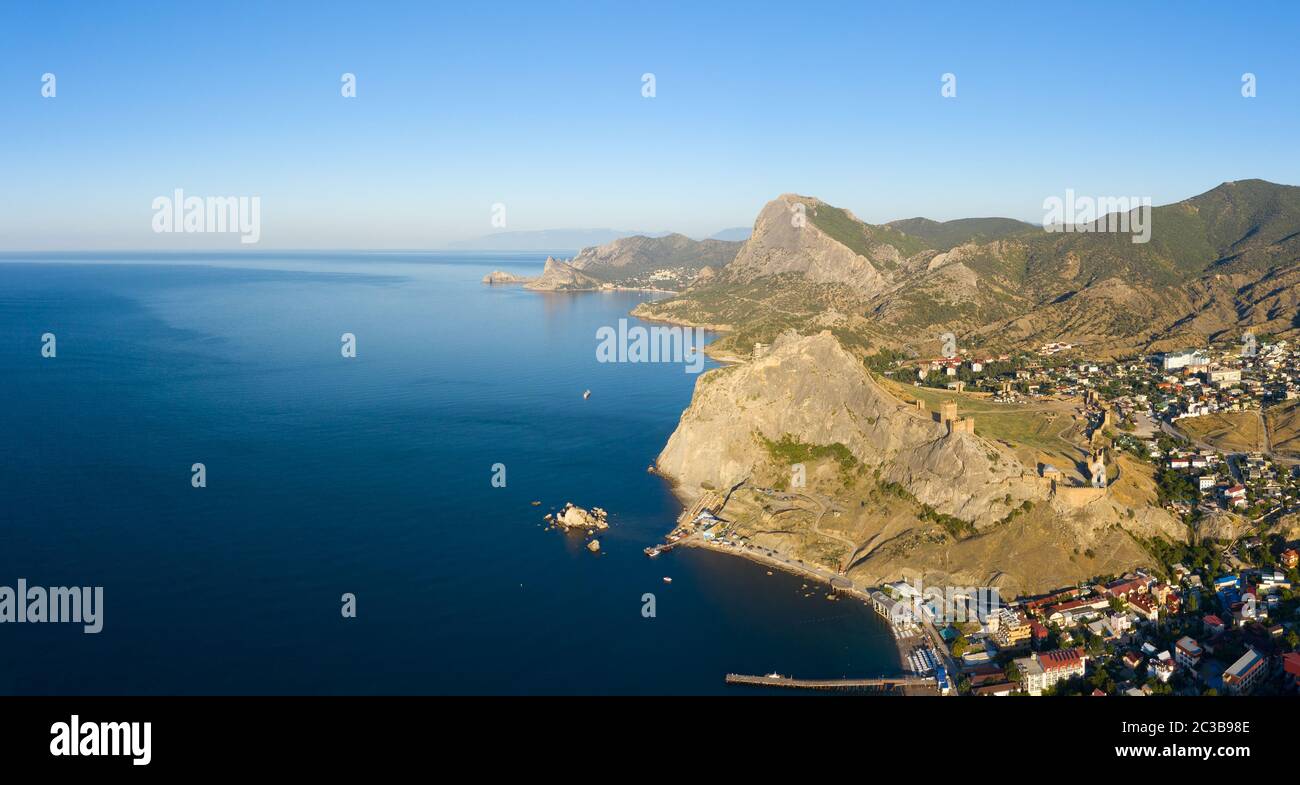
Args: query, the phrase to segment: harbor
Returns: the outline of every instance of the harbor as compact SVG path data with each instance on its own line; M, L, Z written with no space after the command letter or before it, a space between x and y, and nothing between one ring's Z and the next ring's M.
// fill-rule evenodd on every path
M810 578L829 587L828 601L844 596L864 602L887 622L896 646L899 665L908 674L890 677L835 679L800 679L771 674L764 676L727 675L726 684L736 685L878 692L886 694L923 695L942 695L957 694L950 674L960 673L937 629L924 611L911 607L898 607L903 600L895 600L879 587L859 586L848 576L737 538L727 536L726 520L719 515L731 491L725 495L717 492L706 493L680 515L675 526L662 544L646 548L644 553L651 558L677 547L700 548L739 556L802 578ZM731 492L743 485L743 481L732 487Z

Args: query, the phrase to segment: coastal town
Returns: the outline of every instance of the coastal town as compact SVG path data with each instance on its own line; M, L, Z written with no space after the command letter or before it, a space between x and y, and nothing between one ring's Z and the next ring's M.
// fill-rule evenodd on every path
M733 553L828 585L827 599L850 597L866 602L890 623L906 676L895 679L802 680L778 674L756 677L728 676L728 683L830 689L879 689L902 694L976 695L1300 695L1300 542L1275 531L1279 519L1300 511L1300 461L1288 454L1290 422L1272 415L1300 397L1300 353L1286 344L1250 338L1237 346L1173 352L1122 361L1089 362L1075 345L1051 344L1029 353L897 361L884 375L912 380L912 386L979 394L1008 405L1051 400L1073 404L1088 433L1148 466L1156 480L1159 504L1189 528L1187 543L1154 539L1147 544L1151 564L1119 575L1103 575L1049 592L992 602L967 586L938 599L906 580L863 587L846 574L751 543L721 514L731 493L708 493L685 511L663 545L646 549L649 556L680 545ZM1108 479L1101 458L1089 465L1094 486ZM1221 430L1193 427L1206 418L1227 418ZM1236 420L1259 423L1255 432L1234 426ZM1061 471L1044 464L1043 475Z
M866 602L890 623L908 677L885 685L902 694L999 696L1020 695L1300 695L1300 542L1246 540L1228 555L1188 549L1182 561L1012 601L989 601L968 587L937 601L906 580L875 587L857 586L851 579L729 536L726 523L700 504L661 545L646 550L651 557L676 546L701 547L732 553L827 584L827 599L852 598ZM827 689L881 688L881 678L806 681L770 673L763 682L729 677L730 683ZM1237 566L1226 569L1224 556Z
M1190 527L1190 544L1153 543L1153 568L1015 601L955 638L963 656L963 686L975 695L1031 694L1147 695L1162 694L1295 694L1300 683L1300 554L1296 543L1268 530L1280 517L1300 511L1300 469L1289 449L1291 424L1286 417L1300 393L1300 350L1246 333L1239 343L1109 362L1087 362L1080 347L1049 343L1031 355L965 360L950 357L923 367L924 380L995 388L994 395L1004 400L1051 397L1082 399L1091 429L1106 432L1114 446L1153 466L1160 504ZM1205 520L1230 518L1232 539L1197 537Z

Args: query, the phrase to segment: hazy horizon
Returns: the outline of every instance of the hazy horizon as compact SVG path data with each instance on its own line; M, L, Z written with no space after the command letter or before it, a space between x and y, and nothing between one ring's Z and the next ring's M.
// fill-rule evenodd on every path
M235 236L209 233L181 235L182 242L167 245L156 242L151 245L128 246L0 248L0 256L24 254L141 253L165 255L232 253L251 256L260 254L341 252L365 254L478 253L518 254L573 253L623 237L661 237L673 234L682 234L698 241L740 230L749 231L753 226L722 227L711 234L693 235L675 230L615 230L604 227L583 228L569 227L501 231L449 242L443 246L411 247L356 246L337 245L327 246L273 246L263 243L239 244ZM1041 223L1041 216L1018 218L1013 216L969 215L937 220L926 214L866 222L878 225L913 219L928 219L943 222L950 221L1001 218L1021 221L1033 226ZM594 234L609 236L580 243L546 245L527 242L532 236ZM1156 208L1199 196L1227 183L1258 180L1289 187L1300 187L1292 183L1283 183L1265 178L1240 178L1221 182L1169 202L1155 203ZM494 238L520 238L518 246L492 245ZM152 237L170 238L176 235L152 235Z

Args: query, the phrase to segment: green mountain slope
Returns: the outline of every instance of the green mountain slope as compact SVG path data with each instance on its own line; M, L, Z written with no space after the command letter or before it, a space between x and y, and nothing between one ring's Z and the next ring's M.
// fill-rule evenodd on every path
M1019 345L1065 339L1116 352L1180 342L1194 343L1250 328L1280 333L1295 330L1300 274L1300 187L1247 179L1223 184L1199 196L1150 210L1150 242L1135 243L1130 232L1052 232L1011 219L987 218L940 222L917 218L877 226L861 222L848 211L808 197L787 194L766 205L734 263L709 284L642 310L657 319L689 313L691 322L731 326L749 340L766 340L777 325L831 327L859 336L858 345L915 345L934 340L940 332L953 332L976 344ZM789 218L796 209L806 211L806 226Z

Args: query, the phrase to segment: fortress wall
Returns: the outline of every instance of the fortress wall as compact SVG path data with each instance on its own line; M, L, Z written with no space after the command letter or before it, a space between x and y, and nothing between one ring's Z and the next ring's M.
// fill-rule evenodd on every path
M1053 502L1072 509L1086 506L1105 497L1107 489L1103 488L1068 486L1057 484L1053 494Z

